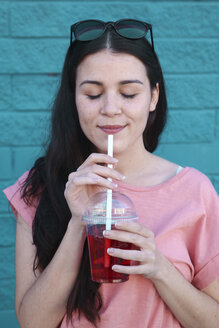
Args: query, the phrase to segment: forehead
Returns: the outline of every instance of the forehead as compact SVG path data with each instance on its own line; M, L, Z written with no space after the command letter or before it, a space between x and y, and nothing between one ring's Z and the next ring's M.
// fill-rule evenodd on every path
M98 79L102 79L109 78L114 80L116 78L122 79L137 78L146 79L146 69L143 63L136 57L132 55L124 53L114 53L109 50L101 50L103 51L86 56L83 60L79 65L77 69L77 79L89 78L90 77Z

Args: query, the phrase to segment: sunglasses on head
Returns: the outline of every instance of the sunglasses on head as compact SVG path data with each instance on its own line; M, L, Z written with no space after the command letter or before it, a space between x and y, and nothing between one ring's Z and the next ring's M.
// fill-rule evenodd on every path
M122 19L115 22L106 22L99 20L87 20L81 21L76 23L71 26L70 46L72 46L72 38L74 34L75 40L84 41L89 41L94 40L98 38L103 35L103 34L109 26L113 28L116 32L116 33L125 38L130 39L140 39L146 36L148 30L150 30L151 42L152 49L154 52L154 46L152 29L152 25L148 23L137 20L131 19Z

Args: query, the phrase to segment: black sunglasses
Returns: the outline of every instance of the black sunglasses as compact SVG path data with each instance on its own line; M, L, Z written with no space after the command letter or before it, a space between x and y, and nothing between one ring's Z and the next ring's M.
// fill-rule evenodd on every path
M71 26L70 46L72 46L72 37L74 33L74 39L81 41L89 41L94 40L100 37L105 31L109 26L112 26L116 32L121 36L128 39L140 39L146 36L148 30L150 30L151 42L152 49L154 52L154 46L152 29L152 25L148 23L137 20L131 19L122 19L115 22L106 22L99 20L87 20L81 21L76 23Z

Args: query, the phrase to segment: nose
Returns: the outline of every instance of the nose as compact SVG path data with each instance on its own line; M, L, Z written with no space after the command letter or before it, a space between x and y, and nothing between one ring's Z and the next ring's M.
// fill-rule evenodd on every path
M116 96L111 94L112 95L106 95L104 96L104 100L103 104L101 108L101 114L106 115L111 117L115 115L117 115L121 113L121 108L118 99L116 99Z

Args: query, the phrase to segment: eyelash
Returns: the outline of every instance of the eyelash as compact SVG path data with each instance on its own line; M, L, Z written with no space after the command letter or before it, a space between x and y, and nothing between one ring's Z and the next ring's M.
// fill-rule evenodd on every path
M137 94L129 95L121 94L124 98L133 99L136 95ZM89 99L93 100L98 98L102 95L100 94L95 96L87 95L87 96Z

